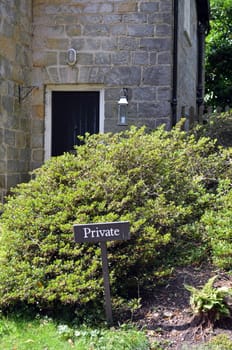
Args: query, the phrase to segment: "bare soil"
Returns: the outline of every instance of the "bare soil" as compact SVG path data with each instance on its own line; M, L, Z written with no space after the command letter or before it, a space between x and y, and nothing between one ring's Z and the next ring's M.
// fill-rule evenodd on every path
M199 267L177 268L172 276L165 285L156 287L153 291L143 297L143 306L136 314L134 319L139 327L144 327L147 331L151 343L155 341L160 344L160 349L196 349L196 346L208 342L213 336L224 333L232 339L232 319L224 319L219 322L213 327L200 328L196 323L189 304L190 293L184 287L185 283L196 287L201 287L207 282L210 277L217 275L218 277L215 283L219 286L227 286L232 287L232 276L221 271L213 269L210 265L203 265Z

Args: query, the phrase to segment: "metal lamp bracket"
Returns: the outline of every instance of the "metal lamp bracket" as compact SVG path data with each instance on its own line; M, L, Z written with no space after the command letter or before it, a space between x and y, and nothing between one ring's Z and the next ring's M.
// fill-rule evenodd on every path
M29 94L36 88L38 88L38 86L24 86L18 85L18 100L20 104L24 99L26 99Z

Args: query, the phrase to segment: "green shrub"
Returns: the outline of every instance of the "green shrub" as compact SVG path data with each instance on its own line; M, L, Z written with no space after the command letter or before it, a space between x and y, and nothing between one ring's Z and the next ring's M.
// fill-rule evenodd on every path
M232 350L232 341L227 334L220 334L216 336L215 336L209 341L207 349L214 350Z
M232 147L232 110L222 113L213 113L209 116L204 125L199 125L195 128L194 132L199 136L207 136L211 138L212 139L216 139L218 144L224 147Z
M215 265L221 268L228 269L232 269L232 184L229 178L226 180L221 181L218 189L218 193L215 199L214 207L211 209L206 211L201 220L201 224L203 224L204 233L210 243L212 251L212 258Z
M15 188L7 199L1 219L0 254L0 306L5 307L22 303L36 305L40 308L56 308L60 305L79 307L102 300L102 277L100 251L98 244L74 244L72 229L74 223L106 222L128 220L131 224L131 240L124 242L109 242L108 251L112 295L127 297L137 288L137 281L142 285L154 277L163 276L170 267L165 260L178 245L188 257L188 252L183 249L183 243L195 241L201 242L201 236L192 228L204 213L206 208L211 207L219 178L223 177L228 165L226 152L216 149L214 141L203 137L198 140L182 131L179 127L167 133L162 127L155 131L147 134L144 128L139 129L133 128L122 133L86 136L83 145L77 147L76 154L66 154L51 159L33 173L32 180Z
M206 284L200 289L198 289L192 286L186 285L185 284L185 288L191 293L190 298L190 304L193 311L199 318L199 322L204 324L213 326L216 321L224 317L229 317L231 316L230 312L230 308L225 298L232 296L232 288L226 287L227 286L221 287L214 287L214 283L217 276L214 276L208 280Z

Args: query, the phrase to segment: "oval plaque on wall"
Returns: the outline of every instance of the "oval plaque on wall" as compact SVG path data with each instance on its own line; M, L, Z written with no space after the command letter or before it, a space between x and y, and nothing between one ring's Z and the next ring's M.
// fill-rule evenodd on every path
M77 59L77 53L75 49L74 48L70 48L67 53L67 63L70 65L74 65L76 63Z

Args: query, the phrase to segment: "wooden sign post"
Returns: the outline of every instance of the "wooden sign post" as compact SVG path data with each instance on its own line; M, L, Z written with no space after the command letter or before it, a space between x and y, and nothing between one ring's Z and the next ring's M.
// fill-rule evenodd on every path
M109 273L108 266L107 251L107 247L106 242L116 240L126 240L130 239L129 222L125 221L123 222L94 223L88 224L77 224L73 226L74 232L74 238L76 243L83 243L100 242L101 248L102 267L104 284L105 306L106 313L106 317L108 325L113 325L112 310L110 292Z

